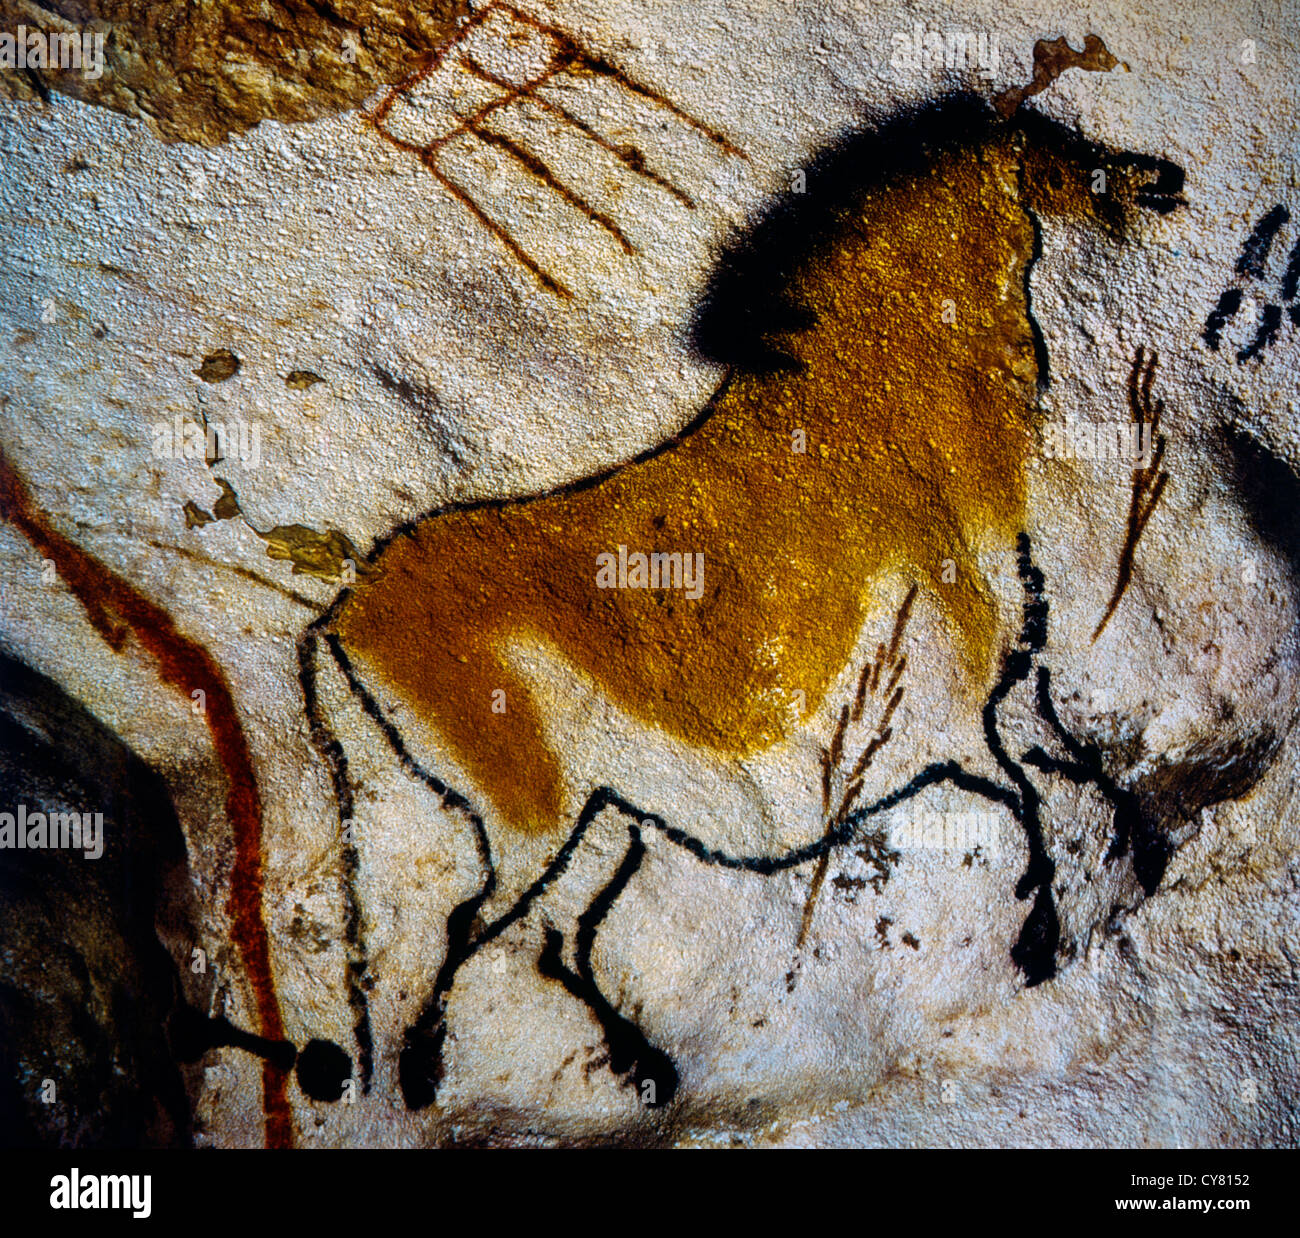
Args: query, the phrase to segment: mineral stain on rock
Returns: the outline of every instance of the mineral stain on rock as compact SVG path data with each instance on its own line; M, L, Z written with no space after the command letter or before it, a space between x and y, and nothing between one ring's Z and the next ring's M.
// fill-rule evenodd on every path
M240 370L240 360L230 349L219 349L205 356L200 366L194 373L204 381L213 384L223 382L234 376Z
M722 268L696 332L703 353L732 364L733 372L695 423L664 446L606 474L526 500L488 502L436 512L398 531L374 555L375 576L341 599L334 630L358 663L425 716L507 823L521 830L551 830L560 823L563 777L527 688L503 656L510 638L531 637L550 643L625 711L678 739L723 754L749 753L776 744L813 711L848 660L881 581L892 573L921 581L949 619L975 693L991 678L998 627L994 597L976 566L977 547L1010 549L1024 518L1026 466L1046 352L1032 316L1027 275L1039 248L1040 216L1065 216L1120 234L1151 157L1110 154L1032 113L1004 122L979 100L961 96L842 143L810 168L805 198L780 202ZM697 601L674 589L597 589L598 555L637 551L703 556L705 588ZM1091 191L1096 168L1106 169L1110 193Z
M286 375L285 381L286 386L293 390L298 391L309 390L312 386L325 381L318 374L307 370L295 370Z
M464 0L398 0L380 5L368 0L335 0L327 5L306 0L190 0L185 4L160 5L150 0L44 0L40 10L19 0L0 0L0 29L95 30L105 34L103 74L93 78L79 72L25 73L18 69L0 70L0 96L48 100L50 92L62 93L148 122L163 140L215 145L270 118L291 124L354 109L378 89L405 77L427 52L448 38L469 7Z
M1064 36L1053 40L1041 39L1034 44L1034 70L1031 82L1022 87L1010 88L996 96L995 105L1000 113L1008 118L1029 98L1042 92L1070 67L1106 73L1121 63L1110 53L1102 39L1094 34L1085 35L1083 51L1075 52Z
M277 525L265 530L256 529L244 515L233 487L223 479L214 478L222 493L209 515L190 501L183 506L187 528L200 527L215 520L241 518L247 527L266 544L268 558L291 563L293 575L304 574L324 580L338 582L352 575L368 575L372 570L346 533L331 528L322 532L303 525Z
M349 564L362 575L370 570L347 535L331 528L322 533L309 527L297 524L276 526L265 532L254 530L267 544L268 558L291 562L293 574L307 574L321 579L337 581L344 577Z
M185 516L187 528L201 527L206 524L213 522L214 518L211 514L198 507L191 499L185 503L182 510Z

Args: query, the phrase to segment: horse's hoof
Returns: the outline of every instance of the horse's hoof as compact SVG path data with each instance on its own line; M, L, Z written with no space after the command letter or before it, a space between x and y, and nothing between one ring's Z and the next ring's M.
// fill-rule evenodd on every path
M663 1108L670 1104L679 1086L679 1076L671 1057L646 1042L632 1071L632 1082L643 1104L649 1108Z
M444 1030L440 1027L432 1033L407 1033L405 1045L399 1056L399 1082L406 1108L413 1111L424 1108L434 1102L443 1072L441 1054Z

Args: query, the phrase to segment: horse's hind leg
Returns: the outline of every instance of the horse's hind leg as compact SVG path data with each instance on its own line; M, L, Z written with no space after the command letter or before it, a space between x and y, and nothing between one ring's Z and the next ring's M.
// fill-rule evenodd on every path
M446 1032L445 1019L447 999L459 969L483 943L482 934L474 934L481 908L496 890L496 872L485 824L466 799L428 771L410 753L403 738L362 683L336 634L327 636L328 645L353 694L365 712L380 729L404 769L431 789L446 809L463 813L470 820L483 879L477 891L449 913L446 929L446 952L430 998L419 1018L407 1030L399 1057L399 1083L408 1109L420 1109L434 1102L442 1073L442 1050ZM323 736L318 745L335 775L335 786L342 814L351 812L352 790L337 742ZM354 844L345 839L344 867L350 907L356 904L353 882L356 866ZM310 683L304 671L304 690L313 720L313 739L317 735L312 706L315 700L313 644L310 660L312 668ZM369 1023L367 1014L363 1050L369 1063ZM354 986L364 1004L365 992Z
M494 870L489 865L484 886L450 913L447 926L447 951L430 999L419 1019L408 1028L399 1060L399 1079L407 1108L419 1109L433 1102L444 1071L442 1056L445 1042L447 1003L460 968L481 949L527 915L536 901L568 867L587 830L608 806L635 817L636 809L607 788L599 788L589 797L572 832L543 872L502 916L483 927L479 913L495 888ZM630 845L613 877L579 918L575 943L576 972L568 968L562 958L563 934L548 928L539 966L543 975L556 980L590 1009L604 1030L614 1073L630 1077L647 1105L665 1105L672 1097L678 1085L678 1074L670 1058L650 1044L636 1026L618 1013L602 994L593 974L591 961L597 930L642 862L645 849L636 826L629 833Z
M489 863L484 884L475 894L455 907L448 917L446 927L446 952L430 998L419 1018L407 1029L399 1056L399 1082L406 1106L413 1111L425 1107L436 1099L437 1089L443 1075L443 1048L446 1035L446 1011L447 1001L459 969L483 945L484 935L473 932L482 907L495 888L495 874ZM475 822L480 833L483 827L476 817Z
M299 675L312 743L329 771L340 820L344 930L347 959L348 1000L354 1016L354 1032L358 1056L357 1068L363 1091L368 1092L373 1070L373 1044L366 984L368 977L368 960L364 939L362 913L355 889L359 860L355 843L348 828L352 821L354 800L346 753L328 723L318 692L318 625L314 624L304 631L298 642ZM314 1095L323 1088L325 1095L333 1094L332 1078L314 1090L304 1078L300 1061L300 1081L308 1093Z
M548 927L538 965L542 974L563 984L568 992L586 1004L603 1028L611 1069L616 1074L629 1080L649 1108L669 1104L678 1088L679 1076L671 1057L651 1044L638 1027L618 1012L602 993L593 974L591 958L598 928L643 861L645 849L638 826L629 827L629 847L615 874L579 918L574 951L576 971L567 967L562 958L563 934Z

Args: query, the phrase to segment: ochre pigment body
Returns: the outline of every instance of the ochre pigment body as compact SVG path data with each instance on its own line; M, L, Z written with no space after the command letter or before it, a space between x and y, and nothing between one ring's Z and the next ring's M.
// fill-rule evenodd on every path
M773 373L736 373L701 426L651 457L628 464L594 483L519 502L497 503L430 516L388 543L337 613L336 631L361 670L428 720L502 819L520 830L550 830L562 826L563 776L525 685L508 669L503 650L513 637L538 638L552 645L626 713L676 738L724 754L750 753L774 745L816 709L850 658L866 616L887 576L919 581L938 603L977 690L987 679L997 643L996 609L971 548L1010 545L1022 525L1039 374L1025 286L1039 211L1090 212L1086 168L1036 149L1017 128L997 124L979 147L938 154L931 166L865 192L790 282L790 298L811 311L812 325L777 341L800 365ZM704 555L704 589L697 601L677 589L598 589L597 557L622 545L632 552Z

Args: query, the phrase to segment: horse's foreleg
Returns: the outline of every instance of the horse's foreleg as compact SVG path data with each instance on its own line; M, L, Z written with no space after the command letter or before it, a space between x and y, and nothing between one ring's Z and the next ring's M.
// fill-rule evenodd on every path
M1017 564L1024 594L1022 630L1016 646L1005 658L1001 676L985 703L983 717L986 745L997 763L1016 788L1018 799L1017 815L1025 835L1028 854L1027 866L1015 889L1017 899L1035 898L1030 911L1010 952L1013 962L1025 975L1028 988L1055 977L1060 928L1052 892L1055 864L1047 850L1041 817L1041 797L1021 764L1008 754L1000 730L999 708L1017 685L1029 678L1033 664L1045 646L1047 638L1048 606L1042 573L1033 560L1029 536L1022 532L1017 542Z

